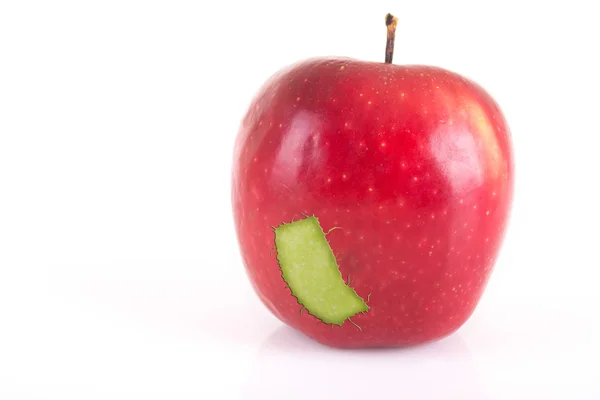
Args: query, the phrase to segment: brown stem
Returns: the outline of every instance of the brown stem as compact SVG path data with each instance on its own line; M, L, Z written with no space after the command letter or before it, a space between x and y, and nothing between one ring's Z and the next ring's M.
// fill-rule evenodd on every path
M385 18L385 21L387 29L387 36L385 58L385 63L392 63L393 58L394 46L395 34L398 18L393 16L393 15L388 13Z

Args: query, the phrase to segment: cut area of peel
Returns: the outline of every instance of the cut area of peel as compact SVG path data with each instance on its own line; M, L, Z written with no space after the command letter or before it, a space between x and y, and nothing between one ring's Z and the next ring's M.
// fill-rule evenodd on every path
M310 216L291 223L285 223L275 228L275 242L277 253L277 258L284 280L300 304L306 309L308 313L328 324L342 325L344 321L359 313L368 311L369 307L359 295L349 286L344 281L338 267L335 257L316 216Z

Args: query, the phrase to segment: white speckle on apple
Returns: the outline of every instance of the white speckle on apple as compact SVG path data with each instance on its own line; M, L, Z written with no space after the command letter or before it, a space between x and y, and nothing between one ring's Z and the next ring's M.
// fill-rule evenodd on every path
M488 209L486 212L486 216L490 214L490 212Z
M331 178L327 178L327 182L330 183L331 182Z
M345 66L343 65L341 66L340 66L339 70L340 68L340 71L345 69Z
M435 215L433 212L431 215L431 219L435 219Z
M474 204L473 209L477 209L477 205L475 205Z
M373 103L370 101L368 101L368 104L371 105Z
M346 174L342 174L342 177L345 181L347 179L347 175Z
M496 196L496 192L494 192L496 191L492 192L492 196Z
M401 97L405 97L405 93L403 92L401 92Z
M386 147L386 142L381 142L380 145L382 147Z
M368 190L369 192L373 192L373 188L371 187L369 187Z
M416 181L414 182L418 181L418 177L417 176L413 176L413 181Z
M361 93L358 95L361 97L363 97L363 94Z
M297 102L301 100L300 99L302 98L298 97L296 99Z
M463 204L463 199L460 199L459 202L461 204Z
M488 241L489 243L489 239L487 236L485 239L486 244Z

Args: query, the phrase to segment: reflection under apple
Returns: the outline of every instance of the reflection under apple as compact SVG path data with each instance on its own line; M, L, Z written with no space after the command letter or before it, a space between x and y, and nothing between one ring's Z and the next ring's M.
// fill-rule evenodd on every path
M468 347L459 333L434 343L407 348L343 350L335 349L319 344L287 326L280 326L265 340L248 372L243 394L243 399L367 399L459 399L472 398L484 400L489 398L482 386Z

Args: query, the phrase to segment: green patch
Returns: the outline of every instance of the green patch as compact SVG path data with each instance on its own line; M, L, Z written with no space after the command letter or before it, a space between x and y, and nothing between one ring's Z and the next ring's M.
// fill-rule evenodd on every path
M369 307L357 293L343 281L335 257L323 231L316 217L311 216L304 219L287 224L283 224L274 229L275 233L275 243L277 251L277 259L282 272L282 277L298 301L308 313L328 324L342 325L344 321L359 313L368 311Z

